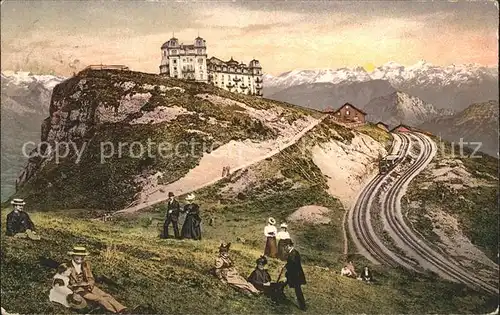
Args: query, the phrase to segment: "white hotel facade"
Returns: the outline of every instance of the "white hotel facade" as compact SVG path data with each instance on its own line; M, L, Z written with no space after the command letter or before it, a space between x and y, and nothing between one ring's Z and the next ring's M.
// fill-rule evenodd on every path
M227 61L223 61L215 57L207 58L206 42L202 37L197 37L192 45L179 44L178 38L173 37L161 46L162 57L160 67L160 74L176 78L208 83L232 92L250 95L262 96L263 81L262 78L262 68L258 60L254 59L250 61L248 65L242 62L235 61L232 57Z

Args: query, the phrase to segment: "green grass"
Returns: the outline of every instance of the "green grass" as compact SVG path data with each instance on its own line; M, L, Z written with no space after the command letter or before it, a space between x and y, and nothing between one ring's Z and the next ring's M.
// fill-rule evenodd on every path
M202 242L165 240L157 239L158 230L155 226L143 224L132 218L125 218L115 222L102 222L88 221L86 212L59 212L32 213L33 219L43 239L37 242L2 237L1 273L2 281L2 306L11 312L53 314L69 314L66 309L51 304L47 298L53 271L36 263L40 256L62 261L69 258L64 254L75 244L85 244L91 253L90 260L96 277L104 275L115 283L97 283L100 288L110 293L129 307L137 307L136 312L146 314L214 314L299 313L292 290L285 289L289 300L280 305L274 305L266 297L248 298L223 284L209 274L217 253L220 235L213 229L205 228ZM315 259L304 259L304 267L308 283L303 289L311 314L354 313L368 312L375 313L476 313L488 311L496 306L496 298L474 292L460 285L440 281L427 277L416 277L397 270L391 270L375 267L376 275L380 285L369 286L355 280L340 277L331 269L315 268L316 262L324 258L319 256ZM248 275L254 267L254 261L262 252L263 241L257 246L236 241L231 233L233 225L222 221L217 230L225 230L224 240L233 242L231 253L241 275ZM323 250L329 250L318 239L326 239L320 227L308 235L308 241ZM272 259L268 267L274 280L282 263ZM306 244L302 242L298 249L307 256ZM261 232L262 224L254 227ZM5 221L6 211L1 213ZM2 225L2 234L6 231ZM244 229L238 225L236 229Z
M342 220L344 210L340 202L326 192L326 180L311 159L310 148L316 142L306 142L312 139L325 139L331 130L322 124L304 139L277 155L256 164L196 193L201 208L203 241L198 242L159 239L165 208L161 204L142 212L115 218L112 222L90 221L102 212L98 210L69 210L32 213L32 218L43 238L39 243L2 237L1 273L2 281L2 305L8 310L23 313L68 314L67 310L50 304L47 298L53 271L37 264L37 259L41 256L61 261L68 258L64 255L74 244L86 245L91 253L90 258L96 277L104 275L114 282L97 284L129 307L137 307L135 313L150 314L283 314L299 313L292 289L286 289L287 301L277 306L264 297L249 298L226 286L210 274L220 241L232 242L232 256L241 275L247 276L254 267L255 260L263 253L265 241L263 230L269 215L281 222L300 207L307 205L317 205L329 208L330 224L317 225L301 222L289 222L290 233L302 256L308 284L303 288L310 314L334 314L357 313L385 314L404 313L482 313L496 308L497 298L473 291L461 285L441 280L434 275L415 275L403 270L371 265L359 255L349 255L357 266L370 265L379 284L372 286L339 276L338 272L346 258L343 254ZM252 172L256 179L239 193L224 188L228 185L233 185L244 176L244 172ZM283 263L271 258L269 265L270 274L275 280ZM350 131L339 128L344 135L348 141ZM6 210L1 216L5 220Z
M359 127L355 128L355 130L365 134L371 137L386 147L392 141L392 137L390 133L376 126L376 125L372 123L368 123Z
M437 237L432 230L432 226L429 219L422 215L422 211L431 208L438 208L445 212L454 216L458 219L461 229L474 245L478 246L491 260L496 261L499 240L498 233L498 223L499 219L498 208L499 193L498 188L498 160L486 155L481 158L467 158L458 156L458 148L455 148L455 157L449 143L438 144L438 152L434 161L438 162L442 159L454 159L462 161L466 169L475 178L486 181L487 185L460 189L455 192L440 182L432 182L426 190L418 188L422 183L432 181L425 172L419 174L409 186L407 193L410 200L422 200L421 208L408 210L410 216L415 222L415 227L423 234L434 241ZM463 152L469 156L472 151L467 149ZM458 183L455 179L449 183Z
M220 106L195 95L206 93L223 97L245 104L256 109L269 109L278 106L284 109L282 117L291 123L305 115L319 116L317 112L297 107L289 104L227 92L211 85L174 79L152 74L128 71L84 71L56 86L52 98L51 114L58 109L66 113L79 109L90 114L87 122L80 122L88 127L83 139L72 136L70 130L74 123L60 127L58 142L73 141L80 147L86 146L80 163L75 163L75 154L63 159L58 164L55 160L46 161L29 181L21 184L15 197L25 198L29 205L37 204L37 210L56 208L102 208L117 210L126 207L133 201L141 189L136 181L137 175L151 175L161 171L164 175L158 179L160 184L167 184L180 178L197 165L204 153L232 140L247 140L260 141L273 139L277 136L276 131L241 111L241 107L237 105ZM101 104L118 110L122 98L127 95L131 96L138 93L151 93L151 98L142 108L142 113L131 114L124 121L116 123L101 123L94 121L95 111ZM153 125L149 124L131 125L127 122L158 106L178 106L197 114L178 116L175 120ZM108 146L101 148L101 144L110 141L113 145L115 155L101 164L101 152L107 153ZM125 146L120 156L118 152L119 143L136 143L136 152ZM179 143L196 143L192 151L190 145L179 146L179 155L172 156ZM207 122L209 118L228 123L225 127ZM160 142L169 144L168 150L160 154ZM182 88L184 92L174 89L161 91L160 86ZM139 142L145 150L140 158L135 157L139 152ZM198 130L207 135L189 132L185 129ZM145 149L149 147L153 154L149 157ZM41 140L47 140L48 133L44 132ZM134 83L125 90L124 83Z

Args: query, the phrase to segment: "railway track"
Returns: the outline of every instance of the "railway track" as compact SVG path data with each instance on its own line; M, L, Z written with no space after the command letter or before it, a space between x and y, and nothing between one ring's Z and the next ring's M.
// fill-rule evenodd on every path
M413 134L402 134L401 136L411 142L414 135L421 149L415 163L405 170L403 174L392 185L382 203L382 220L386 222L389 232L398 246L421 263L422 267L433 271L443 277L456 282L460 282L477 289L483 290L492 294L499 294L498 288L479 278L473 276L466 270L427 245L424 240L420 239L405 222L402 214L400 200L406 188L411 181L432 159L437 149L434 143L427 136L416 133Z
M373 204L374 198L384 182L389 178L392 172L385 174L380 174L374 177L361 192L353 208L349 213L348 219L349 231L353 241L358 249L374 264L386 264L394 267L400 265L410 269L414 269L412 265L415 265L407 258L397 254L389 250L378 237L375 232L371 223L371 215L369 210ZM397 134L393 134L395 141L402 142L397 153L400 157L396 163L401 162L408 152L410 148L408 139ZM394 149L394 142L393 145L391 149Z
M411 149L415 146L419 147L418 156L414 157L414 162L404 169L400 170L396 180L391 180L391 175L395 172L394 168L386 174L380 174L374 177L361 192L354 206L349 213L349 231L353 240L360 252L375 264L382 264L394 267L401 266L407 269L420 272L426 269L431 270L443 277L452 281L463 283L471 287L493 294L499 294L498 288L483 280L471 275L460 266L454 263L452 257L445 257L426 244L424 240L420 239L404 221L400 202L406 188L413 178L423 170L433 158L437 149L435 144L427 136L417 133L392 134L396 140L401 143L400 148L397 153L399 157L396 161L396 166L400 165L410 153ZM372 223L371 212L378 207L380 208L380 216L386 230L399 248L408 255L401 255L387 248L374 230ZM382 187L389 184L389 189L384 193ZM391 151L395 148L393 143Z

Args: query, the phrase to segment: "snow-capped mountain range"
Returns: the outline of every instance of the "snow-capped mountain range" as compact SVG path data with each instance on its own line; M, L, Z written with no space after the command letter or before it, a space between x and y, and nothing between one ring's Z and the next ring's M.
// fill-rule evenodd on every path
M66 78L50 75L33 75L28 72L22 72L2 71L1 76L1 147L2 153L1 162L2 166L1 173L1 197L3 202L15 189L14 183L18 173L23 167L26 161L22 151L23 145L31 141L37 143L40 141L40 128L41 122L48 116L52 92L53 88Z
M15 106L14 110L19 111L26 110L31 111L48 110L51 94L54 87L65 79L64 77L49 75L34 75L29 72L2 71L1 77L2 108L8 104L4 103L4 97L6 97L10 100L15 100L21 98L21 102ZM32 102L26 102L26 97L34 101ZM42 108L41 108L37 105L42 105ZM30 104L35 106L29 106Z
M434 104L438 108L450 108L457 111L465 108L471 104L477 102L487 101L491 99L498 99L498 69L491 67L487 67L476 64L451 65L442 67L433 65L422 60L413 66L404 66L395 62L389 62L376 68L369 73L362 67L319 70L295 70L274 76L268 74L264 75L264 96L279 100L273 96L279 92L300 85L308 84L327 83L338 85L345 85L376 80L386 80L397 90L419 97L425 102ZM366 104L356 104L362 108Z
M269 74L265 74L263 78L266 86L270 87L274 87L278 86L287 87L294 85L313 83L332 83L336 84L348 82L363 82L371 80L381 79L389 81L395 87L407 81L416 81L421 84L433 84L446 85L453 82L465 84L477 81L481 81L484 77L494 78L498 79L498 69L491 67L487 67L476 64L452 65L443 67L433 65L424 61L421 61L412 66L405 67L405 66L392 61L376 68L370 73L366 71L363 67L313 70L295 70L284 73L278 76L273 76Z

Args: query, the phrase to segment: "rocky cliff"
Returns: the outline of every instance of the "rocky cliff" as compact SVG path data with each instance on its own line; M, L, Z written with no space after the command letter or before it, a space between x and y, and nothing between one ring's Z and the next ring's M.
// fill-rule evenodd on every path
M417 126L444 113L442 112L444 111L438 110L431 104L426 103L420 99L402 92L394 92L394 93L373 99L364 107L364 111L368 114L367 119L374 122L381 121L387 124L392 128L401 123L413 126Z
M248 141L259 143L273 139L279 144L280 140L292 137L315 121L314 113L282 103L229 93L209 85L166 78L156 75L127 71L85 71L61 83L54 88L48 117L43 121L40 146L31 152L29 161L19 178L20 189L17 195L22 196L42 208L46 205L65 207L116 209L127 206L139 196L144 187L155 183L166 184L176 181L197 165L204 154L208 153L231 141ZM214 167L222 169L223 164Z

